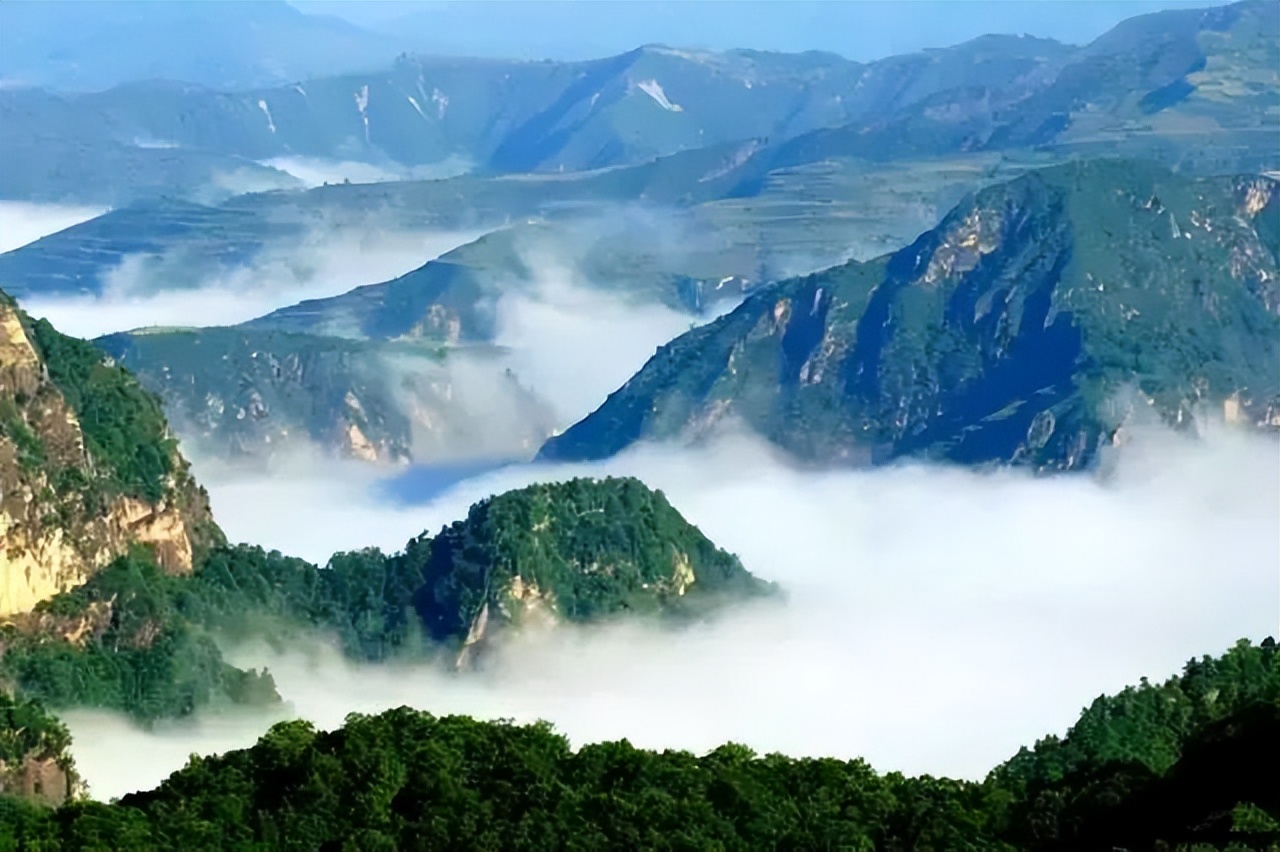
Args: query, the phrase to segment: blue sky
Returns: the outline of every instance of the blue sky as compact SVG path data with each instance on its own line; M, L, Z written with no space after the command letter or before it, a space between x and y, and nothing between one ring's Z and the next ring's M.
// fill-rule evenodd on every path
M1212 0L895 0L677 0L380 0L294 0L293 5L307 12L336 15L364 27L427 40L430 48L441 51L530 58L578 59L617 53L647 42L720 49L738 47L785 51L828 50L861 60L958 43L986 33L1025 33L1073 43L1085 43L1125 18L1169 8L1194 8L1218 4Z

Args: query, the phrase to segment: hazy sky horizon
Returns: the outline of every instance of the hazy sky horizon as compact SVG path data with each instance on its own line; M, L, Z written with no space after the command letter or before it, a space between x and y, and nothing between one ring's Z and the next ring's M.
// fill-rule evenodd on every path
M954 45L988 33L1025 34L1075 44L1087 43L1126 18L1168 9L1192 9L1224 4L1225 0L862 0L602 0L291 0L292 5L305 13L333 15L364 28L422 42L432 51L532 59L585 59L619 53L649 43L716 49L742 48L791 52L818 50L834 52L855 60L869 61L896 54Z

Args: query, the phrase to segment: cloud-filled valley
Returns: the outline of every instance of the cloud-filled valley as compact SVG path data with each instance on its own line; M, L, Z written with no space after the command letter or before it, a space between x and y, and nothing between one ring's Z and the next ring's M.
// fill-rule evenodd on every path
M508 22L496 6L433 2L0 3L0 852L215 850L895 850L1280 852L1280 811L1270 759L1280 740L1280 4L1268 0L1111 0L1089 14L1059 2L1028 29L978 3L859 4L882 44L869 56L825 50L824 14L643 0L630 11L674 37L638 39L634 25L582 42L585 3L531 0ZM440 5L477 19L476 50L442 51ZM885 40L931 17L971 18L967 39Z
M479 236L477 232L440 232L385 229L372 222L366 227L315 227L299 239L266 244L247 264L199 266L194 277L188 265L192 262L181 252L157 255L128 255L104 275L102 295L24 299L24 309L33 316L46 318L65 333L85 337L154 326L214 326L240 323L303 300L334 296L361 285L384 281L403 274Z
M866 758L878 769L975 777L1046 732L1061 733L1092 698L1138 680L1172 674L1189 658L1274 631L1280 490L1274 476L1280 455L1276 441L1214 428L1203 441L1144 430L1118 452L1109 478L1034 476L913 464L870 471L801 471L748 436L728 437L699 449L642 446L601 465L510 467L464 480L424 501L390 502L369 469L300 466L265 478L197 466L228 535L322 562L334 550L374 545L393 550L424 529L433 533L483 496L528 483L584 475L634 475L665 491L679 511L758 575L784 584L788 601L731 611L706 625L674 633L632 624L555 630L506 645L483 672L458 675L427 667L356 667L315 646L307 656L240 651L243 663L268 664L292 712L332 728L348 713L408 704L438 713L551 720L576 743L626 737L639 746L704 750L731 739L764 751ZM182 763L188 750L211 751L252 742L270 718L201 719L157 739L118 721L80 714L70 716L78 760L98 796L148 786ZM143 747L153 761L123 761Z
M0 200L0 253L11 251L44 237L93 218L105 212L102 208L78 205L63 205L29 202Z
M657 303L643 303L594 288L580 279L572 267L547 259L533 265L537 273L530 289L510 292L497 300L495 343L507 350L506 361L519 380L551 404L563 428L591 412L611 392L620 386L651 357L657 348L695 325L693 317Z

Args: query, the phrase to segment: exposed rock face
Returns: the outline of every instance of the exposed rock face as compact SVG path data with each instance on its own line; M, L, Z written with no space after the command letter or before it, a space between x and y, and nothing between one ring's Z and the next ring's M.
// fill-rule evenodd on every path
M52 757L40 758L28 757L12 765L0 761L0 795L11 796L37 801L52 806L58 806L70 799L75 798L82 792L82 785L77 776L61 761Z
M196 551L221 536L209 514L206 495L195 485L173 444L127 443L137 429L135 421L123 419L117 424L101 422L118 412L135 411L98 404L92 382L76 388L74 402L59 387L40 348L29 325L13 303L0 292L0 618L28 611L37 603L84 582L95 570L136 543L153 546L161 566L172 572L190 571ZM75 403L91 410L97 428L126 447L120 457L131 460L141 454L163 471L150 495L121 481L116 460L97 457L87 441ZM103 365L93 367L110 377L113 389L124 388L143 412L159 417L157 404L117 368Z
M1139 163L1109 160L1079 162L1043 170L982 191L953 210L939 225L893 255L779 283L750 297L735 311L668 344L595 412L543 446L541 458L575 460L606 457L641 439L698 438L732 416L804 460L860 464L917 455L967 464L1017 463L1048 471L1089 466L1121 426L1147 410L1174 427L1190 427L1203 411L1258 428L1274 423L1280 387L1280 183L1264 177L1193 179Z

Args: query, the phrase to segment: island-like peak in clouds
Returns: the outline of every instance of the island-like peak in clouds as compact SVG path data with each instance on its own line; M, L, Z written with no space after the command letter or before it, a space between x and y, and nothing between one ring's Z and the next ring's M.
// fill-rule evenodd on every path
M415 596L417 609L429 633L438 640L462 640L463 657L499 627L529 622L590 622L625 613L688 613L702 611L712 604L770 593L774 587L752 576L734 556L716 547L657 491L632 478L574 479L564 483L535 485L487 499L473 506L466 518L442 530L438 536L411 541L403 558L419 564L424 584Z
M1189 425L1201 409L1258 425L1280 425L1280 184L1270 178L1251 176L1193 179L1144 164L1113 160L1077 162L1050 168L980 191L905 249L869 263L854 263L766 288L721 320L677 338L592 414L543 447L544 459L591 459L612 455L637 440L698 436L731 419L738 419L804 459L867 462L919 455L967 463L1010 462L1051 470L1087 466L1136 410L1149 407L1171 425Z
M127 374L87 342L61 335L45 321L31 321L0 291L0 535L0 617L28 611L40 601L79 584L133 543L151 544L163 569L182 574L221 536L210 515L206 494L192 479L165 422L159 403Z

